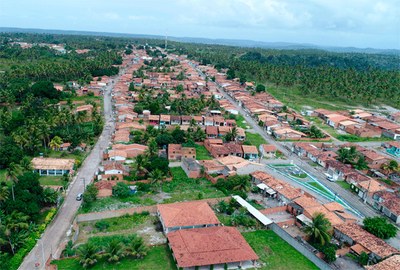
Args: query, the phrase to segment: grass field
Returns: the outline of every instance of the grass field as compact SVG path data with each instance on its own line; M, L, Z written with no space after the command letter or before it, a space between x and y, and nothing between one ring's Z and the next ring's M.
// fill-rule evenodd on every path
M196 144L195 146L196 150L196 160L211 160L212 158L212 157L208 151L204 146Z
M39 181L41 185L54 186L62 186L63 184L62 177L60 176L41 176L39 179Z
M250 143L251 145L255 145L257 148L258 149L260 144L266 144L266 142L264 138L259 134L258 133L254 134L249 132L245 132L246 134L246 141Z
M347 190L351 191L351 189L350 184L344 181L336 181L337 184L343 188Z
M344 110L349 108L348 104L344 101L340 101L339 99L329 99L329 102L326 97L316 96L305 96L295 87L286 87L276 86L270 83L266 83L267 91L277 99L282 102L289 107L294 109L300 111L305 107L317 109L319 108L331 110Z
M264 262L266 265L259 269L268 270L266 269L281 270L294 269L298 270L319 269L314 264L296 250L277 235L273 231L265 230L258 230L260 231L248 232L243 233L244 237L250 245L260 258L260 261Z
M96 225L99 221L95 222L84 222L80 223L81 228L84 228L86 226L92 226L97 229L95 229L90 232L93 234L97 234L95 233L101 232L106 233L132 229L143 223L147 221L148 220L156 218L149 215L150 214L144 215L146 214L137 213L139 214L127 215L126 215L119 217L104 219L100 220L102 224L108 224L104 228L100 230Z
M212 198L225 197L224 193L214 187L211 182L203 178L197 179L189 179L181 167L175 167L170 169L173 177L173 181L164 183L162 188L164 192L168 192L171 198L164 200L164 203L168 203L180 201L184 201L201 199Z
M160 246L155 246L150 248L147 255L144 259L138 260L127 258L122 259L118 264L109 263L103 259L99 260L99 261L95 266L90 268L92 270L108 269L123 270L138 270L147 269L154 270L158 269L169 270L175 270L177 269L172 257L172 255L166 244ZM79 264L78 260L73 258L74 259L65 259L57 261L53 261L52 264L56 264L58 266L58 270L83 270L84 268Z
M248 128L248 124L244 118L241 114L238 114L236 117L236 122L237 126L241 128L246 129Z

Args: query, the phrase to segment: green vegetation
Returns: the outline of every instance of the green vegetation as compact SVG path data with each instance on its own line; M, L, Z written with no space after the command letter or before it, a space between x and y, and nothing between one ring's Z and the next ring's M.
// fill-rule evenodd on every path
M252 145L255 145L257 148L258 149L260 144L266 144L266 142L265 140L260 134L256 133L245 132L246 136L246 143L248 143Z
M153 218L149 214L149 212L144 212L140 213L135 213L132 215L126 215L119 217L105 219L95 222L84 222L79 225L83 228L87 226L91 226L94 224L97 230L101 232L114 232L123 230L127 230L131 229L136 226L142 224L147 220ZM97 231L91 231L91 233L97 233Z
M355 135L347 134L345 135L337 135L336 138L341 141L352 142L360 142L379 141L390 141L393 140L387 137L372 138L370 137L360 137Z
M351 187L352 186L348 183L344 181L336 181L337 184L343 188L350 191L352 190Z
M298 178L304 179L308 177L309 176L305 173L295 174L297 173L291 173L292 176Z
M146 257L140 260L128 258L121 259L118 264L113 263L109 263L105 260L101 260L94 266L89 269L96 270L104 269L127 270L157 269L170 270L176 270L176 266L173 260L172 255L167 245L158 246L150 247ZM51 262L57 266L59 270L82 270L84 269L79 263L78 259L73 258L69 259L64 259Z
M365 218L363 221L364 229L376 236L383 239L388 239L393 237L396 236L398 230L394 225L390 224L386 218L384 217L368 217L370 218Z
M61 176L40 176L39 181L41 185L56 186L63 186L63 181Z
M265 270L270 269L279 270L294 269L303 270L318 269L314 264L292 247L272 231L266 230L260 230L252 232L246 232L242 234L246 240L260 258L260 260L266 264L263 268L259 268Z
M196 160L211 160L212 158L212 157L206 148L202 145L195 144L196 154Z
M249 128L248 127L248 124L244 118L243 115L239 114L235 116L236 123L238 127L245 129Z
M331 194L322 186L318 183L316 182L308 182L305 184L310 185L315 188L319 190L321 192L327 195L327 196L331 196Z
M6 173L7 171L3 169L1 170L0 171L0 182L5 182L6 180Z
M199 193L203 194L203 199L212 198L216 198L225 197L224 193L214 187L211 182L206 179L202 178L198 179L194 179L188 178L186 174L181 167L175 167L171 169L171 173L173 177L172 181L164 183L162 188L163 192L167 192L172 197L163 201L166 203L181 201L195 200L199 199Z

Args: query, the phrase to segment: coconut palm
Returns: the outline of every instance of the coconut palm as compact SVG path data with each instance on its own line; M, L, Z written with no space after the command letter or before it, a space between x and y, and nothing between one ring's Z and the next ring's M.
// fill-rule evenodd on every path
M9 188L5 184L0 186L0 202L2 202L6 201L9 197ZM4 183L3 181L2 185Z
M161 170L157 169L154 169L156 170L150 172L149 175L149 180L150 180L152 185L161 187L160 188L160 193L162 189L162 184L166 177L165 176Z
M21 174L22 170L21 166L18 164L12 162L12 163L9 164L9 166L6 170L6 179L12 181L12 196L14 201L15 201L14 192L14 185L18 180L17 176L18 177Z
M0 227L0 243L6 243L9 245L12 252L14 255L19 242L20 244L21 237L16 236L21 236L25 234L25 230L29 228L29 222L28 224L29 217L17 211L14 211L10 214L5 216L2 220Z
M114 239L110 242L109 242L105 248L105 252L103 255L107 260L109 262L117 262L122 259L125 255L124 250L124 245L118 239Z
M134 236L131 240L127 245L125 250L125 254L128 256L138 259L145 257L147 254L147 248L144 243L143 239L140 237Z
M96 264L99 258L98 249L93 243L89 242L88 243L81 245L77 250L77 254L79 258L79 263L85 268L87 268Z
M63 142L63 140L58 136L54 136L50 142L49 145L50 148L54 150L59 149L61 145Z
M328 219L327 219L323 213L315 213L312 219L311 223L306 224L304 228L304 232L309 236L311 241L314 242L324 245L330 241L331 237L332 236L328 233L331 229L331 224Z

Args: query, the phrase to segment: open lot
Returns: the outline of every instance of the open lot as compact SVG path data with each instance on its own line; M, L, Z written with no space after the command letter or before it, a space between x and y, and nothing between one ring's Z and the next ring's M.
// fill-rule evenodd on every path
M266 230L258 230L258 231L242 233L244 237L250 245L260 258L261 263L262 261L266 265L258 269L268 270L267 269L281 270L294 269L298 270L319 269L314 264L292 247L272 231Z
M159 269L168 270L176 270L176 266L173 260L172 255L166 244L157 246L150 247L147 255L144 259L138 260L127 258L122 259L118 264L113 264L109 263L102 258L95 266L89 269L95 270L104 269L127 270ZM52 262L58 266L58 270L81 270L85 269L79 263L77 259L72 258Z
M178 167L170 168L173 179L169 182L164 182L162 185L162 192L152 192L145 193L140 191L137 193L126 198L108 197L98 199L89 206L91 207L80 208L79 213L99 212L101 211L114 210L126 208L153 205L160 203L168 203L201 199L225 197L224 193L214 187L212 183L205 178L195 179L188 178L182 168Z
M211 160L212 158L212 157L206 148L202 145L195 144L196 152L196 160Z
M258 149L260 144L266 144L266 142L265 140L260 134L256 133L245 132L246 134L246 142L248 142L252 145L255 145L257 148Z

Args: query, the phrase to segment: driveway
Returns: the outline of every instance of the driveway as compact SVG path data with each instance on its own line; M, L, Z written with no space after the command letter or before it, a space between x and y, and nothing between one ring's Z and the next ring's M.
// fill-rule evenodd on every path
M105 124L102 132L96 144L84 162L69 186L65 199L56 216L46 229L39 240L36 245L26 257L18 269L24 270L39 269L45 269L45 261L51 256L54 258L59 258L61 252L58 248L60 244L67 236L67 234L70 230L73 219L82 202L76 200L76 194L84 192L84 185L88 184L92 181L99 164L102 159L102 151L107 148L110 142L112 133L115 127L112 114L111 92L115 84L123 73L124 69L120 74L113 78L111 83L107 86L104 92L104 112ZM41 264L37 267L34 267L37 263Z

